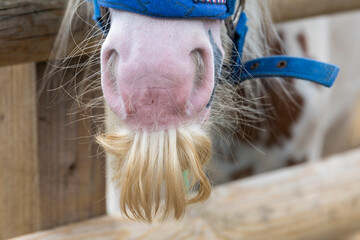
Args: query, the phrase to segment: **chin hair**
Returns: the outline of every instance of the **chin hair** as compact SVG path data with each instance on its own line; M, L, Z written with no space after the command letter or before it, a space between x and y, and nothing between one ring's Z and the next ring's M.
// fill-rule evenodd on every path
M187 205L206 200L211 194L211 185L205 173L205 167L211 157L211 140L207 128L199 125L190 125L156 132L138 131L122 126L113 134L105 134L97 136L97 142L104 148L106 152L115 156L110 164L112 171L112 179L120 194L120 209L129 218L151 223L154 219L166 220L172 217L179 219L184 215ZM187 176L182 175L186 170Z

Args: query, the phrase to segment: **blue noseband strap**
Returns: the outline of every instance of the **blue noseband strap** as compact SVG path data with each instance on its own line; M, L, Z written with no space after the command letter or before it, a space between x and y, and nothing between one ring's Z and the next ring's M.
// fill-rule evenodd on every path
M339 68L337 66L320 62L313 60L304 58L300 58L285 56L269 56L271 57L260 58L249 61L244 64L241 72L239 82L241 82L249 79L273 77L294 78L306 80L328 87L332 86L339 72Z
M233 38L234 43L233 58L233 63L231 78L232 83L237 84L250 79L276 77L293 78L307 80L327 87L331 87L335 80L339 72L339 68L337 66L316 61L304 58L298 58L286 56L274 56L255 59L244 63L242 62L243 48L247 32L248 31L246 14L242 12L239 18ZM219 19L225 19L234 14L236 4L236 0L87 0L94 3L94 19L105 34L108 32L108 23L101 16L100 6L120 10L133 12L144 15L163 18L196 18Z
M237 84L250 79L275 77L292 78L307 80L327 87L331 87L336 79L340 69L337 66L305 58L301 58L285 56L273 56L254 59L244 63L242 62L243 48L248 28L246 24L247 20L246 14L242 11L236 30L234 40L234 45L235 45L233 61L236 63L232 71L232 83Z

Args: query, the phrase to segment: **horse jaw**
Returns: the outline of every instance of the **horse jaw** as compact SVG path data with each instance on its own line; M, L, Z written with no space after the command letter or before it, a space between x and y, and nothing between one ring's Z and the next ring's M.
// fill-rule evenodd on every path
M142 130L157 131L175 128L190 122L201 123L207 120L210 110L207 106L211 98L215 83L214 54L214 43L223 55L220 37L221 25L219 20L181 20L159 19L126 12L111 10L111 27L108 35L102 47L101 61L102 71L102 85L105 101L116 115L129 127Z

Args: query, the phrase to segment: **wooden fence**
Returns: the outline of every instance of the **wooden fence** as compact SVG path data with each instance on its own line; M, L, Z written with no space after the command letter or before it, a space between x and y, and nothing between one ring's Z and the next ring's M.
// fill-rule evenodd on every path
M332 157L323 162L305 165L289 169L285 169L217 187L212 196L206 203L195 206L188 210L188 214L182 221L163 224L155 224L151 226L127 221L120 217L108 216L31 235L17 238L16 240L51 240L60 238L64 240L77 239L147 239L166 240L170 239L195 240L202 239L267 240L271 239L282 240L345 239L353 232L360 229L360 149Z
M49 108L47 94L43 92L39 97L40 82L44 69L43 61L47 60L62 17L66 0L0 0L0 75L0 239L5 239L41 230L76 222L105 214L105 173L103 157L97 155L98 149L92 144L90 120L76 121L81 114L68 114L74 111L74 102L69 98ZM43 232L18 239L96 239L111 239L123 236L146 236L155 239L169 239L176 234L186 239L193 233L199 237L192 239L226 239L230 236L241 236L246 239L306 239L310 236L316 239L332 239L359 228L359 204L360 194L357 188L359 180L360 156L358 151L345 156L340 156L330 161L279 172L219 187L214 196L206 205L194 207L191 211L195 216L189 215L179 223L171 223L149 227L141 224L127 223L116 217L104 217L47 232ZM352 10L360 7L360 0L316 0L270 0L275 22L323 14ZM81 38L81 29L75 29L75 33ZM160 238L161 233L168 237Z

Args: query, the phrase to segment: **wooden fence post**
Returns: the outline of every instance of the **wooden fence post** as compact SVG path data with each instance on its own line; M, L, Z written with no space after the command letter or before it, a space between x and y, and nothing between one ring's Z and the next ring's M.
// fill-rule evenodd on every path
M270 10L272 14L274 22L279 22L304 18L327 14L330 14L356 10L360 8L360 0L304 0L267 0L269 3Z
M0 68L0 239L3 239L39 230L40 228L40 222L39 179L38 156L37 125L36 102L36 83L35 64L24 64L20 65Z
M44 64L25 64L0 68L0 240L85 219L105 214L105 173L103 157L98 157L98 148L94 143L91 137L91 120L79 120L82 116L78 114L71 114L74 104L73 99L66 99L50 107L46 90L38 97L37 90L37 79L40 79ZM53 81L64 76L54 76ZM70 78L75 74L70 73Z
M76 70L68 71L64 77L61 72L51 77L50 89L57 88L54 92L56 96L54 99L46 90L41 94L38 102L39 128L38 136L39 140L39 157L41 217L41 223L42 229L45 229L105 214L105 171L104 160L102 156L98 154L99 147L95 143L91 135L95 133L90 119L81 120L86 116L81 112L81 108L75 100L76 96L65 96L63 91L58 89L60 81L67 83L76 75ZM46 64L37 64L38 77L40 80ZM83 76L81 74L76 76L81 81ZM73 85L68 87L73 89ZM96 96L88 96L93 98Z

